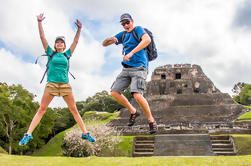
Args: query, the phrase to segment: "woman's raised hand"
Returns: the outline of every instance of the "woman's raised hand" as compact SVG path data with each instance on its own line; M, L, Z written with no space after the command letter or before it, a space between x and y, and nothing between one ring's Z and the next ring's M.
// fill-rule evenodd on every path
M45 19L44 14L41 14L37 16L37 21L40 22L41 22Z
M82 28L82 24L77 18L75 23L80 30Z

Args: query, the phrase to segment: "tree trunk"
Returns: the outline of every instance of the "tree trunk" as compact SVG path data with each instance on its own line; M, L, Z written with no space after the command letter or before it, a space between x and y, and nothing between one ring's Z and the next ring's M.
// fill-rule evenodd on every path
M13 135L12 137L13 128L15 127L14 122L13 120L10 120L9 127L9 135L8 133L9 141L9 154L12 154L12 149Z
M12 147L10 142L9 147L9 155L13 154L12 153Z

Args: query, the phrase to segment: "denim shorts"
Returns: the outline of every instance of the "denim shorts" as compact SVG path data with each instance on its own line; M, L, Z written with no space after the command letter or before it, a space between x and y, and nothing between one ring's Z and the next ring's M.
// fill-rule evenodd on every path
M146 68L142 66L138 67L128 68L123 68L122 71L117 77L113 84L112 83L111 91L122 92L130 85L130 89L131 93L136 92L143 94L143 93L146 88L146 83L147 73L148 73Z

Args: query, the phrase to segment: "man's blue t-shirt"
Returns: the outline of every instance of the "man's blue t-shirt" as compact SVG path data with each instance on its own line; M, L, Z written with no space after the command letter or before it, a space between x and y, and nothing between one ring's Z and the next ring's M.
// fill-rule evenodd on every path
M128 31L125 35L124 42L122 43L122 35L124 31L123 31L114 36L116 37L118 41L116 44L116 45L120 44L123 44L125 53L126 56L129 53L139 44L133 36L133 32L132 31L128 33ZM135 67L144 66L147 68L148 68L148 64L147 51L144 49L143 49L133 54L133 56L128 60L130 61L124 61L124 60L121 62L127 65ZM142 27L138 26L136 26L135 29L135 31L139 39L141 39L142 35L146 33Z

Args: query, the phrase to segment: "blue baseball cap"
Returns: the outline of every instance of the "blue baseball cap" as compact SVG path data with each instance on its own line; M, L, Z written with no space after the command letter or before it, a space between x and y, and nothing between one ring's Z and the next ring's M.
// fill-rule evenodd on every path
M122 14L120 18L120 22L122 22L124 20L132 20L132 18L130 14L129 13L126 13Z

